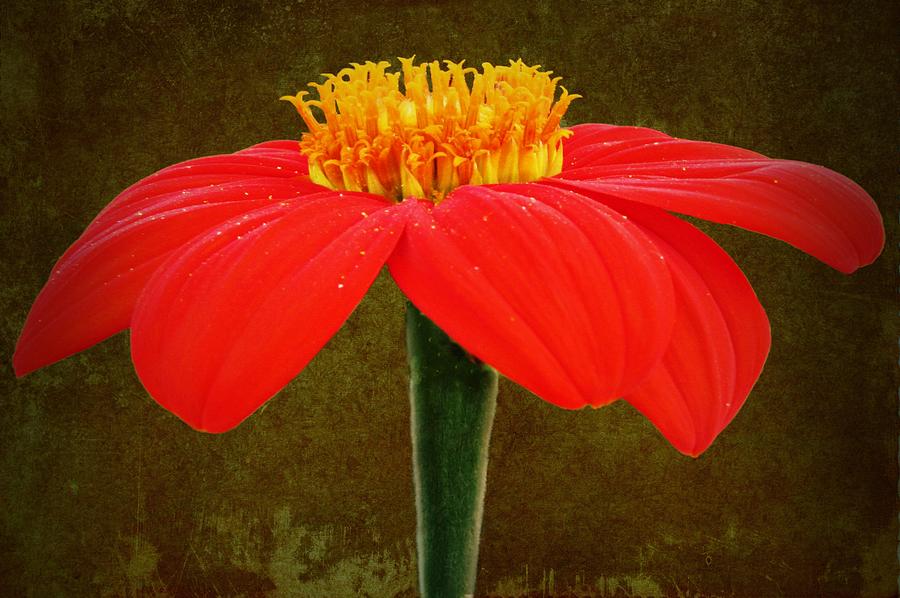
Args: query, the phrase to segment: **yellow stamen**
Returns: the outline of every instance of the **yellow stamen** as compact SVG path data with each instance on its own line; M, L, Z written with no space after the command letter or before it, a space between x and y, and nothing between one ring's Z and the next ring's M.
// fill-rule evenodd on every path
M371 192L397 200L411 196L440 201L452 188L466 184L525 182L560 173L562 166L562 140L571 133L560 127L560 120L571 102L580 96L561 88L560 98L554 99L559 78L517 60L504 67L484 63L481 71L451 61L414 64L414 58L400 58L401 72L388 72L389 62L353 64L334 75L326 74L324 84L311 83L319 99L306 99L307 91L281 98L293 103L309 131L302 136L299 147L309 160L311 180L333 189ZM317 109L324 117L324 123L318 121L311 108Z

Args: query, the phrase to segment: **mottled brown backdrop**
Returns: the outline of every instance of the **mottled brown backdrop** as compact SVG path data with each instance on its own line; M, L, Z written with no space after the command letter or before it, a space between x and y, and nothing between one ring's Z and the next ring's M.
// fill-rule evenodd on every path
M624 404L586 413L558 410L508 382L502 383L491 456L479 582L481 596L891 596L896 592L897 487L896 254L898 11L896 2L598 2L303 2L47 0L4 4L2 11L2 144L0 389L0 594L12 596L414 596L414 527L401 295L385 274L338 334L292 384L237 430L219 437L195 433L151 401L130 367L127 333L23 379L13 379L9 359L25 316L53 263L96 213L124 186L172 162L300 134L300 122L290 106L276 99L351 61L412 55L483 62L519 57L555 70L582 99L573 104L568 120L649 125L679 136L737 144L775 156L821 163L859 181L889 214L889 251L874 265L848 278L777 241L721 226L704 226L744 267L771 319L774 342L767 366L744 409L711 449L696 461L676 453L641 416Z

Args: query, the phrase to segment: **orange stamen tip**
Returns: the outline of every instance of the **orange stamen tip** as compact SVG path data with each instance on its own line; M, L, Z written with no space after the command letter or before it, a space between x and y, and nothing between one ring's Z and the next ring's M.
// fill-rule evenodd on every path
M415 57L400 58L401 71L388 72L389 62L354 63L335 74L326 74L324 83L310 83L319 99L305 99L306 91L280 98L293 104L309 129L300 142L301 151L309 158L311 180L334 189L366 191L399 200L412 195L438 202L454 187L466 184L524 182L558 174L562 165L562 140L569 134L558 125L570 102L579 97L558 86L559 78L519 60L510 60L509 67L483 63L481 71L449 60L415 64Z

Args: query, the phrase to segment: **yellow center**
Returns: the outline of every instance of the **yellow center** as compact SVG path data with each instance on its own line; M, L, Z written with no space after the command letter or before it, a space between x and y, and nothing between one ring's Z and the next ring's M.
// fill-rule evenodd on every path
M309 129L300 142L300 150L309 160L310 179L332 189L366 191L397 200L412 196L439 202L447 192L460 185L531 181L560 172L562 165L562 140L570 132L560 128L560 120L573 99L580 97L561 88L560 99L554 100L559 78L516 60L506 67L484 63L481 71L449 61L413 64L414 58L400 59L403 72L388 72L389 62L354 64L335 75L327 74L325 82L308 84L317 91L318 99L305 99L309 91L281 98L293 104ZM324 116L324 124L313 113L312 106Z

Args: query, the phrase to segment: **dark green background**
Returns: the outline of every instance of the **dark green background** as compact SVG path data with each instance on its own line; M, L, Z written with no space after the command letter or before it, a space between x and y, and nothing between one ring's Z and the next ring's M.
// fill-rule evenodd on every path
M520 57L558 72L569 89L585 96L570 109L569 121L649 125L679 136L736 144L776 156L824 164L859 181L890 214L888 252L874 265L848 278L779 242L743 231L703 225L742 265L770 316L774 339L769 361L745 408L709 451L696 461L678 454L627 404L583 413L557 409L502 381L489 473L479 586L482 595L581 589L577 596L641 595L646 596L891 596L897 588L896 228L897 67L897 3L747 2L471 2L409 3L273 2L69 1L4 4L2 20L2 222L0 386L0 594L43 596L333 596L414 594L414 531L402 295L383 275L338 335L284 392L235 431L218 437L193 432L147 397L130 366L127 333L19 381L12 378L10 355L28 309L55 260L102 207L128 184L172 162L300 134L300 119L280 97L351 61L410 55L484 62Z

